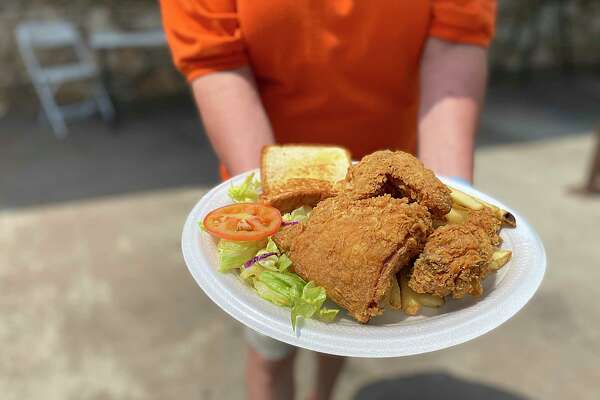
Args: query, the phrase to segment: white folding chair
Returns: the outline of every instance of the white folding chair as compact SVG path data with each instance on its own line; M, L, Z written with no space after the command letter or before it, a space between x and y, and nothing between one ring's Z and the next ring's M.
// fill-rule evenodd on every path
M114 120L115 112L111 101L99 78L99 73L92 53L85 45L80 34L71 23L64 21L46 22L30 21L19 24L16 29L16 34L19 50L41 103L44 112L57 138L64 138L68 132L65 120L69 118L85 117L99 111L105 121L110 122ZM91 96L83 101L60 106L55 96L59 88L66 83L91 79ZM73 48L77 60L68 64L45 66L41 65L40 60L36 53L36 49L51 49L54 48Z

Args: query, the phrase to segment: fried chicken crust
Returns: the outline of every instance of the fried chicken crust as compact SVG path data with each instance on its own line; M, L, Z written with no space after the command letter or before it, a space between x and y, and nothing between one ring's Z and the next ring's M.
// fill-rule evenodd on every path
M370 318L383 312L382 299L390 288L390 280L400 268L404 266L422 250L427 237L432 231L431 215L426 208L416 203L409 204L403 199L395 199L388 195L360 200L356 200L340 195L320 202L313 210L306 224L284 228L273 236L274 242L292 259L294 271L303 278L325 288L328 297L345 309L359 322L366 323Z
M464 224L448 225L437 228L429 237L423 251L415 262L408 284L411 289L418 293L427 293L444 297L451 294L453 298L461 298L468 294L479 297L483 292L482 281L490 272L488 265L497 246L502 242L498 233L501 227L501 222L487 209L482 210L471 212Z
M408 197L411 201L415 201L426 207L432 215L440 217L448 213L452 205L450 191L435 175L432 171L428 169L413 155L400 151L383 150L375 152L362 158L359 163L350 167L345 180L341 182L350 197L357 199L363 199L378 196L385 193L390 193L394 197Z
M494 246L499 246L502 241L499 233L502 227L502 220L498 218L490 208L485 207L480 210L470 212L465 222L477 226L483 230Z
M294 240L303 232L304 228L304 224L300 223L299 224L291 225L286 227L282 227L277 233L272 236L272 238L279 250L287 254L289 254L290 249Z
M324 180L306 178L288 179L283 185L275 187L269 192L261 195L260 201L265 204L270 205L278 209L283 213L289 212L304 205L313 207L319 202L327 198L334 196L334 190L331 183Z

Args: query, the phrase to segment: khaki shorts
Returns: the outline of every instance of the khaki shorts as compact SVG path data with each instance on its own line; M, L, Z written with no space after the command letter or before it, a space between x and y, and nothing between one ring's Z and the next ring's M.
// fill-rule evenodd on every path
M270 360L279 360L284 358L290 354L295 350L295 346L282 342L261 334L247 327L244 330L244 336L248 345L249 345L264 358Z

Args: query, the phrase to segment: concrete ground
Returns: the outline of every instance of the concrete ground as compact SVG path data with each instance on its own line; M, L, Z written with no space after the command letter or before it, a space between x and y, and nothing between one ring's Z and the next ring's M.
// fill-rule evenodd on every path
M0 120L0 391L2 399L238 399L244 397L242 326L221 312L198 288L183 264L179 243L182 224L189 210L206 190L217 181L216 160L203 136L190 106L152 110L127 116L116 136L96 122L74 123L71 136L58 142L44 129L21 119ZM548 251L549 267L540 291L518 315L491 333L463 345L425 355L394 359L351 359L342 374L334 399L588 399L596 399L600 390L600 305L596 302L600 277L600 197L582 197L571 190L582 183L595 139L590 130L600 108L597 98L587 95L587 85L542 82L525 88L506 84L491 88L477 153L476 186L519 210L539 232ZM310 384L313 359L307 351L299 353L299 394L305 395Z

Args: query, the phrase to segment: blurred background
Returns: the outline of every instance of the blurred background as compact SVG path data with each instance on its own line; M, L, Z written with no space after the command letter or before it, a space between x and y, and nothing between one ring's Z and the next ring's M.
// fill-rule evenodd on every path
M161 28L156 0L28 0L16 1L0 0L0 299L0 398L5 399L236 399L244 397L242 327L215 307L189 276L180 253L180 232L187 213L206 190L218 182L217 160L206 139L185 82L173 68ZM600 304L596 302L600 277L600 195L600 114L600 3L596 0L507 0L499 2L498 34L491 52L491 79L476 152L476 186L520 211L539 232L548 252L549 266L541 290L523 311L495 331L466 344L427 355L386 360L352 359L342 374L335 399L594 399L600 392ZM301 351L298 382L301 396L308 390L313 359ZM42 86L40 76L50 76L60 89ZM39 117L42 105L49 111L49 117ZM80 102L67 110L57 104ZM75 116L63 124L62 115ZM56 22L49 27L39 21Z

